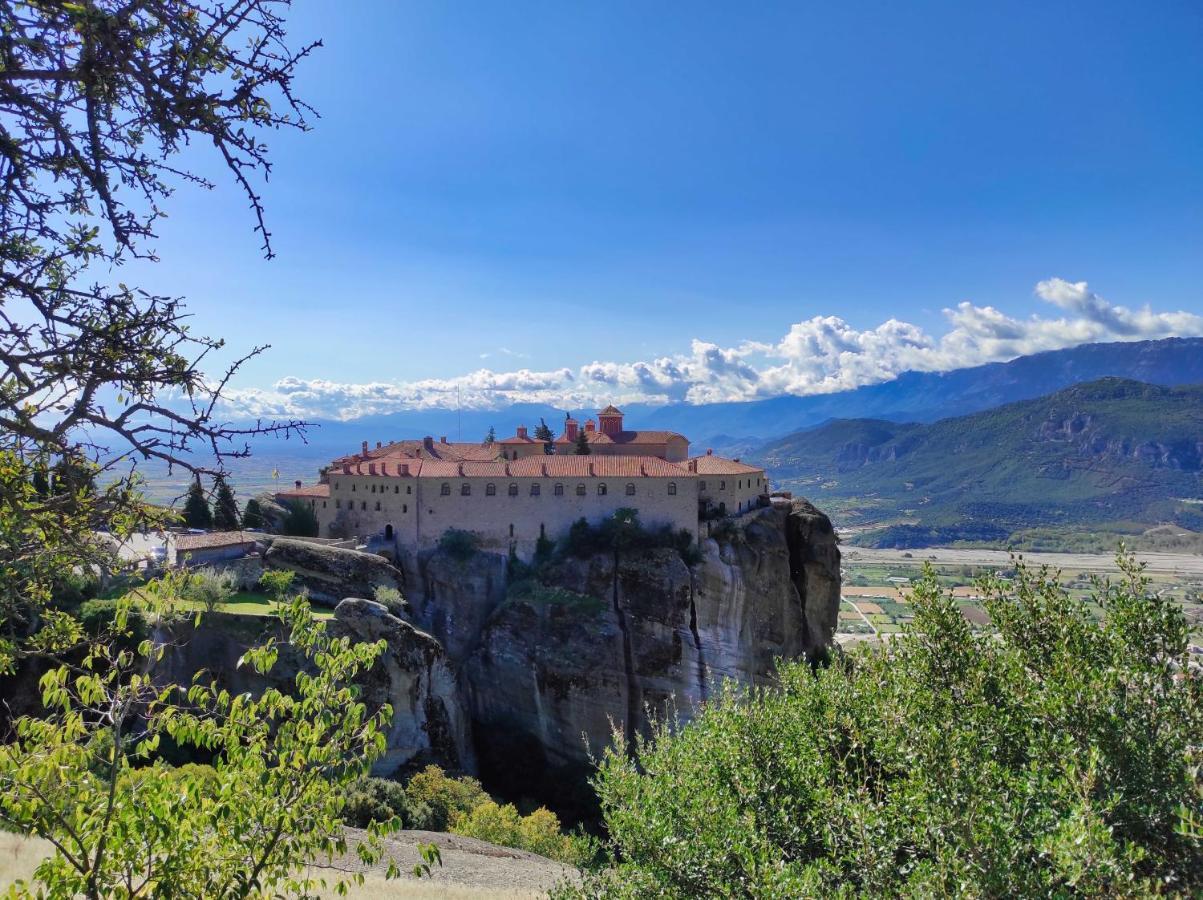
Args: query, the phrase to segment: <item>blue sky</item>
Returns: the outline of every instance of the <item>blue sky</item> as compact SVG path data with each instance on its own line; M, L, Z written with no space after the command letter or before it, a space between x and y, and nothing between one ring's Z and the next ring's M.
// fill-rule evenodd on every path
M1084 341L1203 332L1203 7L1196 3L1064 3L500 4L303 0L291 15L295 40L321 38L326 45L300 71L296 89L322 113L311 134L273 136L275 171L264 193L279 258L262 261L243 199L228 185L210 195L182 189L158 245L163 262L143 282L188 297L200 329L228 337L234 348L269 340L275 349L245 370L236 399L248 408L343 416L437 402L458 384L475 404L516 399L652 398L701 401L827 390L885 378L904 368L944 368Z

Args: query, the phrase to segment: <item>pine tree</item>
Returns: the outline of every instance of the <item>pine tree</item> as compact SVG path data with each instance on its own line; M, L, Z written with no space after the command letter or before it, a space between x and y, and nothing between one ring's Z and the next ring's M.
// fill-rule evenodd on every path
M215 529L224 531L235 530L239 528L240 518L239 509L232 490L223 476L219 475L214 478L215 498L213 512L213 521Z
M495 428L491 425L489 428L486 436L484 442L487 445L492 445L496 440Z
M213 516L199 479L197 477L193 482L188 491L183 513L185 524L191 528L210 529L213 524Z
M584 429L578 432L575 447L575 455L589 455L591 452L587 438L587 433Z
M242 527L246 529L261 529L265 527L265 521L260 504L256 499L252 498L247 501L244 508L242 519Z
M544 450L545 454L551 454L554 450L554 445L555 435L541 416L540 423L536 428L534 434L535 439L544 442Z

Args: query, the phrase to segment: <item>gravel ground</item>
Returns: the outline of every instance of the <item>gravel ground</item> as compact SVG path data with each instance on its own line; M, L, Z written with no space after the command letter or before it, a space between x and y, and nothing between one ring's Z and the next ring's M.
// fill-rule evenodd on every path
M396 862L403 873L399 879L385 880L385 864L367 871L353 852L334 862L344 871L365 871L365 884L351 887L347 895L352 900L479 900L486 897L502 900L525 900L542 896L561 879L576 876L575 869L534 854L496 846L482 841L450 834L402 830L383 840L386 851ZM54 849L46 842L0 832L0 891L19 878L29 878L40 860ZM435 843L440 849L443 865L434 867L430 878L415 879L410 873L419 859L417 843ZM348 828L348 842L352 848L364 833ZM332 889L325 896L333 898L338 896ZM335 873L327 877L332 881Z
M403 874L401 878L387 881L382 878L385 866L377 866L368 874L368 881L361 889L351 891L350 897L397 898L531 898L544 896L553 885L567 877L576 877L575 869L529 852L497 846L480 840L451 834L420 831L400 831L383 839L386 854L396 861ZM420 860L417 848L418 843L435 843L440 850L443 865L433 867L430 878L415 879L409 872ZM351 871L365 869L353 852L335 862ZM353 846L364 833L348 828L348 842Z

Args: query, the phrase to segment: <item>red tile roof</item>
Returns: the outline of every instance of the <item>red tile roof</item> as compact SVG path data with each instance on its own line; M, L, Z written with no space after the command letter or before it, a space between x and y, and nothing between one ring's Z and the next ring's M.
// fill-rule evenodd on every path
M599 431L584 431L588 443L609 444L666 444L670 438L679 438L688 442L684 436L670 431L623 431L612 435ZM566 445L576 443L562 435L556 439L555 444Z
M689 459L688 464L696 464L696 470L698 475L753 475L763 473L763 469L734 460L712 455L703 455Z
M624 414L612 404L608 405L597 414L600 416L610 416L612 415L621 416Z
M263 535L244 531L231 531L229 532L213 532L202 534L182 534L176 535L174 541L176 552L186 552L204 549L251 544L262 539Z
M330 496L330 487L328 483L318 483L276 492L276 497L289 499L296 498L325 498Z

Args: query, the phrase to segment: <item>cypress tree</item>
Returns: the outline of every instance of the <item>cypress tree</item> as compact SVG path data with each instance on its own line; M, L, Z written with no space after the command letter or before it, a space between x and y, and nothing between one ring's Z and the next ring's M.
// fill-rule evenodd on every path
M242 519L242 527L248 529L261 529L265 527L265 521L260 504L256 499L252 498L247 501L244 508Z
M496 442L495 428L491 425L488 430L485 439L484 443L487 445L491 445Z
M210 529L213 525L213 516L198 476L189 488L186 499L183 513L185 524L191 528Z
M586 430L582 429L578 433L575 445L575 455L589 455L591 451L588 443Z
M541 416L539 426L535 427L534 438L544 442L544 454L552 454L554 450L554 445L555 435Z
M215 497L213 512L213 522L216 529L224 531L235 530L239 529L240 517L237 503L233 492L223 476L219 475L214 478Z

